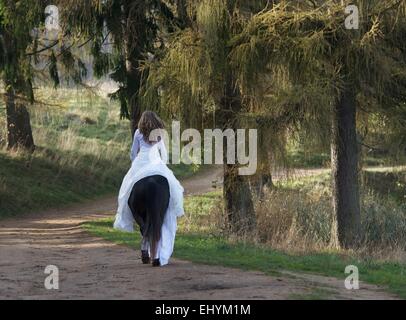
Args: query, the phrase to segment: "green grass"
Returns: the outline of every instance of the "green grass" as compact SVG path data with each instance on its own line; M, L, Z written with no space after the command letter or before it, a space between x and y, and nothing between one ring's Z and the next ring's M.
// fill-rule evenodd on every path
M307 153L302 150L293 149L289 151L287 155L287 162L290 167L299 168L314 168L325 167L329 165L330 159L330 155L326 153Z
M288 141L286 159L286 163L289 167L298 168L322 168L320 167L329 168L331 161L331 157L329 147L313 147L297 141L292 137ZM376 153L361 154L360 160L363 166L386 166L400 164L404 162L404 155L396 160L388 155Z
M401 204L406 202L406 166L396 166L394 167L380 167L366 168L362 171L361 178L361 184L363 191L368 190L383 198L387 197ZM326 168L325 172L313 176L301 177L280 182L277 186L287 189L298 189L307 192L309 192L315 189L324 189L324 191L329 191L331 186L331 179L330 170Z
M219 236L211 236L206 234L188 233L180 231L177 235L174 257L205 264L237 268L245 270L257 270L271 275L278 274L280 270L309 273L336 277L344 280L346 275L344 273L345 267L350 264L358 266L360 274L360 280L369 283L378 285L406 300L406 266L398 263L380 262L369 261L333 252L320 253L316 254L296 255L286 253L263 246L238 242L231 242ZM94 235L119 244L126 245L135 249L139 248L140 237L138 233L133 234L116 231L112 227L113 219L84 223L84 228Z
M59 163L53 160L51 156L47 156L42 153L37 153L32 157L21 155L13 157L0 153L0 217L20 213L24 213L29 211L51 207L59 207L68 203L77 202L93 198L99 195L104 195L116 191L120 181L119 176L125 173L122 167L111 168L110 173L113 174L109 176L103 174L103 169L110 165L98 159L97 165L90 170L87 167L87 163L92 163L93 160L91 156L81 158L81 162L70 166L68 162L63 166ZM60 156L64 157L67 154L59 152Z
M203 194L185 198L184 206L186 214L179 222L179 229L185 232L194 233L219 234L218 225L215 214L207 214L208 212L212 212L215 204L220 203L221 199L221 193L215 191L207 193Z
M363 179L364 185L376 194L382 197L388 197L400 203L406 203L406 167L396 167L393 169L384 168L380 168L368 169L364 171Z

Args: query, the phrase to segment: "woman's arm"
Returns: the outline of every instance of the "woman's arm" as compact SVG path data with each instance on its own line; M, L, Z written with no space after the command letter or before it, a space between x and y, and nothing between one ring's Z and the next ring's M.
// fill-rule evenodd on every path
M140 147L138 138L139 130L137 129L134 135L133 142L131 150L130 155L131 162L133 162L137 155L139 151L139 147Z
M168 153L163 139L162 138L159 142L159 143L158 147L160 152L162 161L165 163L169 162L168 161Z

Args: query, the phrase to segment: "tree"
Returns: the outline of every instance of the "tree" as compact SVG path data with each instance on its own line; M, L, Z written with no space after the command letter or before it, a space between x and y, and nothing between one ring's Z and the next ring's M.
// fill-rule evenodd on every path
M159 47L163 46L162 34L172 31L174 25L179 25L181 19L176 17L165 1L155 0L129 0L121 0L91 1L79 2L74 0L66 1L61 1L63 28L68 34L81 36L89 38L92 45L92 53L94 60L94 70L97 77L108 75L119 84L119 89L110 96L119 101L121 106L121 117L131 120L131 134L134 135L141 113L140 96L139 92L143 78L147 76L141 69L140 62L149 59ZM184 8L178 7L179 14L184 14ZM184 1L177 1L178 4L184 4ZM106 46L110 49L105 50Z
M213 90L213 97L217 106L217 118L216 125L224 130L231 129L236 130L243 127L239 115L245 110L240 90L236 83L236 77L230 65L228 58L230 51L228 43L233 35L234 28L238 28L237 20L232 17L236 13L237 5L232 1L218 1L208 0L203 2L199 5L197 22L206 52L208 56L208 61L212 71L211 80L211 90ZM238 170L238 165L228 163L226 148L225 143L223 152L224 158L224 179L223 192L225 213L228 218L231 227L234 232L238 232L247 230L251 231L255 223L255 214L247 177L239 175Z
M44 16L44 4L40 1L20 1L0 0L0 76L5 88L5 93L4 98L6 106L7 122L7 133L8 149L16 148L20 147L31 151L35 148L27 105L32 104L34 97L32 86L32 81L33 77L30 58L26 55L29 48L33 43L33 38L31 34L33 28L39 25Z
M285 1L271 9L261 12L250 20L242 32L233 39L233 55L235 63L239 67L242 83L248 75L271 72L274 78L281 78L280 67L284 67L285 72L282 77L288 77L290 82L296 85L306 85L318 88L316 95L324 96L328 104L321 105L320 112L331 105L331 133L333 204L336 221L336 234L340 245L347 248L357 246L360 234L360 214L358 160L358 145L356 127L357 108L365 103L361 100L362 96L368 96L376 101L383 113L386 107L386 96L404 90L405 60L404 40L406 5L406 1L371 1L357 1L361 17L359 30L348 30L345 26L345 8L349 1ZM313 108L308 98L301 101L303 107Z
M267 1L247 1L206 0L189 2L190 26L168 37L166 45L156 60L151 63L144 63L149 75L144 88L144 104L161 106L160 110L174 114L178 113L188 115L184 119L186 123L191 124L188 119L199 119L204 122L203 126L213 126L223 129L245 128L248 124L243 115L249 113L249 107L244 100L237 82L237 78L229 59L230 49L229 43L233 36L240 31L242 21L251 15L254 10L260 10L266 6ZM255 224L255 215L251 191L249 187L249 178L238 175L238 164L228 164L224 157L224 184L223 193L225 214L228 218L231 229L237 233L251 230ZM156 103L156 92L160 93Z
M32 105L35 101L33 85L38 78L53 82L55 87L59 85L61 79L72 79L76 82L81 82L86 73L86 67L79 57L75 57L70 50L74 48L77 39L67 39L57 31L48 32L44 25L47 15L45 11L49 1L25 0L18 1L0 0L0 79L3 83L5 88L5 99L7 119L8 145L9 149L20 148L31 151L35 149L29 113L27 107ZM64 73L58 72L58 63L60 67Z

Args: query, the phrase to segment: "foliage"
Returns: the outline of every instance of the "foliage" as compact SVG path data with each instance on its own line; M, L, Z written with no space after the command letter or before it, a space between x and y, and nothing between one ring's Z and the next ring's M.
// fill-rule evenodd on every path
M139 69L139 61L151 59L158 48L163 47L163 36L167 33L172 31L175 26L180 24L179 19L175 17L173 8L166 1L154 0L142 1L134 0L130 1L118 0L78 2L74 0L67 1L63 0L60 4L62 11L63 28L70 35L80 35L88 39L91 46L94 73L96 77L108 76L119 84L117 91L111 94L111 98L119 101L121 108L121 118L130 118L134 108L138 108L139 90L141 80L144 76Z
M329 135L328 127L331 104L338 99L340 93L345 85L351 86L357 91L360 116L359 120L371 120L370 114L380 117L389 130L397 133L390 135L396 150L404 150L401 131L405 128L403 111L406 72L405 47L406 6L404 1L358 1L357 4L360 9L361 21L359 30L346 30L344 21L345 17L344 8L350 2L328 1L282 1L270 9L260 12L247 21L242 32L235 36L230 44L233 48L231 56L234 65L239 72L240 85L251 95L258 93L258 85L266 74L271 80L264 94L273 97L272 109L287 108L291 110L294 117L300 121L300 126L312 133L311 137L328 139Z
M78 84L87 74L85 64L79 54L72 53L72 48L81 40L73 37L68 38L57 31L53 32L48 31L44 25L46 17L45 10L46 6L50 4L47 0L36 1L28 0L15 1L1 0L0 7L0 75L5 82L10 82L32 102L34 98L33 89L34 82L52 81L56 87L61 82L61 78L67 81L72 80Z

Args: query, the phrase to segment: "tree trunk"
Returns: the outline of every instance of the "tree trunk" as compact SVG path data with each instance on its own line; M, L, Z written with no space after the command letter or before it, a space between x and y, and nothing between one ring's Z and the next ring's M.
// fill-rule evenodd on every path
M341 247L345 248L349 248L357 246L360 233L360 210L359 187L358 154L358 150L356 130L356 101L355 94L351 88L346 88L335 106L332 128L332 141L331 150L332 172L333 206L334 214L336 222L338 241Z
M226 143L224 143L224 148L223 152L224 158L224 180L223 193L225 214L227 216L231 231L235 233L243 233L252 231L255 226L255 212L249 185L249 181L247 176L242 176L238 174L238 164L227 164L227 156ZM238 88L233 81L231 75L226 76L225 94L221 102L221 108L219 118L219 124L223 129L230 128L236 132L238 128L239 123L237 115L242 109L241 97Z
M30 121L30 117L27 109L25 105L17 98L16 98L14 89L12 87L8 86L5 97L6 111L7 116L8 144L8 149L23 148L29 151L34 151L35 148Z
M130 117L130 126L132 137L133 137L138 125L141 114L139 102L139 93L142 75L140 69L139 61L143 59L142 55L147 45L147 33L146 35L147 22L145 18L145 3L141 2L134 3L129 2L124 5L125 22L126 21L124 33L125 35L124 45L125 59L125 66L126 96L128 113Z
M138 122L140 118L141 114L139 104L139 90L141 77L139 69L139 65L137 59L135 51L131 47L130 41L126 41L126 85L127 103L130 119L131 133L133 137L136 130L138 126Z
M30 121L30 117L27 109L22 99L17 97L18 89L18 83L24 83L24 79L18 79L21 72L19 69L20 64L18 59L17 48L18 41L13 35L8 32L4 32L2 35L3 37L5 64L9 66L3 73L3 80L6 92L5 97L7 125L7 143L9 149L22 148L33 152L35 148Z
M130 118L131 135L133 137L138 125L141 115L139 103L139 91L141 79L141 75L139 70L139 66L138 59L140 59L139 54L129 38L126 42L126 85L127 105Z
M238 234L243 234L252 231L255 226L255 215L252 197L247 179L245 176L238 175L238 165L230 165L224 164L224 180L223 193L225 205L225 210L230 226L230 230Z
M181 26L182 27L184 28L190 25L191 23L191 22L188 15L187 8L186 0L176 0L176 4L178 19L180 20Z

